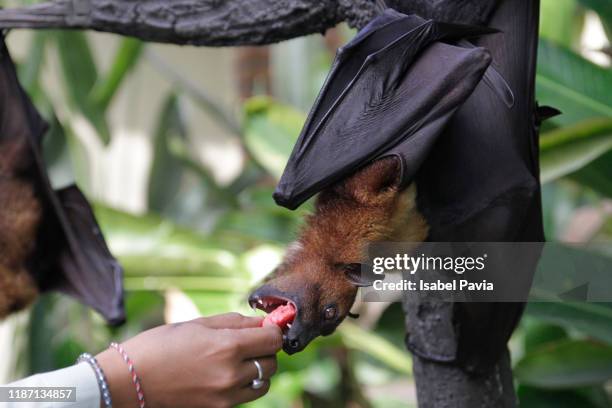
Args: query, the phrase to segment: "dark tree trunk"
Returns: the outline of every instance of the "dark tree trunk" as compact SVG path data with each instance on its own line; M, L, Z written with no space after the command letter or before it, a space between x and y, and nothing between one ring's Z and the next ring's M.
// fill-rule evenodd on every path
M495 366L486 372L477 374L470 374L457 365L440 363L414 356L413 357L413 370L416 383L419 408L509 408L516 407L516 401L509 354L507 351Z
M414 369L420 408L513 408L517 406L513 385L507 342L520 319L524 306L520 303L447 303L421 302L407 297L405 303L407 335L406 343L414 356ZM499 127L491 129L475 126L474 116L488 114L481 100L470 98L458 111L442 136L447 142L472 143L484 150L491 133L504 138L504 149L511 150L523 159L524 165L535 181L539 180L536 111L534 91L539 11L539 0L502 0L490 18L489 25L500 30L499 34L473 39L474 43L489 50L493 58L493 66L500 72L512 91L514 101L511 109L501 110L491 125ZM497 209L494 205L473 214L467 223L442 226L439 234L430 238L434 241L474 241L491 242L512 241L539 242L544 241L539 190L531 199L519 204L518 197L506 197L507 200L516 199L517 205L506 209L509 215L507 225L496 213ZM447 173L441 174L443 184L449 182L448 175L463 169L470 157L457 157L450 148L441 158L439 149L432 153L434 168L443 162ZM538 256L533 259L526 259L525 267L516 270L516 278L531 278ZM468 193L454 182L453 189L455 195L460 197ZM483 174L490 170L490 178L497 168L481 168ZM478 87L472 95L477 99L480 91ZM489 146L491 152L502 147ZM423 173L431 169L425 163ZM496 224L495 218L503 221Z

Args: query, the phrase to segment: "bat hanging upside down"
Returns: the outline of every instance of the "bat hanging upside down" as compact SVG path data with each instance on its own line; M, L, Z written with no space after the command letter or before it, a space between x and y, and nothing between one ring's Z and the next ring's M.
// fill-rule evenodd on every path
M0 265L0 318L21 309L30 303L38 293L37 285L25 261L34 250L36 233L43 213L41 204L37 197L33 186L24 180L23 175L19 178L19 173L24 171L28 166L23 152L28 148L26 140L22 139L10 143L6 141L0 141L0 188Z
M368 284L361 276L361 264L365 261L367 246L371 242L390 241L422 242L429 237L430 227L416 207L416 175L446 124L479 83L491 60L486 51L476 47L460 47L442 42L486 32L479 28L440 24L432 21L387 10L363 29L351 42L340 49L331 70L299 137L274 195L277 204L294 209L318 192L315 208L296 242L290 246L282 263L250 297L250 304L269 313L288 304L295 310L280 309L281 321L287 321L294 312L293 321L284 329L284 350L290 354L300 351L317 336L330 334L350 312L359 286Z
M284 350L290 354L300 351L318 335L330 335L349 313L355 299L358 287L368 284L361 277L361 263L365 260L367 243L379 241L396 241L419 242L426 238L428 231L427 224L416 208L416 189L414 185L400 189L400 163L396 157L387 157L374 162L350 177L322 191L316 200L314 213L307 218L306 224L296 241L290 245L282 262L262 286L253 292L249 299L250 305L272 314L272 320L278 313L283 330Z
M330 334L350 312L358 287L367 284L359 273L367 245L379 241L430 242L538 242L543 240L537 169L537 141L533 99L533 75L534 47L508 46L510 39L490 28L441 23L387 9L360 31L349 43L340 48L325 82L313 106L273 196L277 204L293 210L318 192L315 209L295 243L291 245L280 267L249 297L250 304L267 312L282 325L293 319L284 329L284 350L291 354L300 351L316 336ZM407 348L420 357L435 362L459 364L467 370L483 372L496 365L523 310L522 304L465 302L421 308L422 303L407 305ZM538 256L530 257L514 279L529 281ZM523 37L518 36L515 44L523 44ZM446 341L435 341L439 333Z
M107 248L88 202L76 186L69 186L59 190L54 190L48 177L42 154L41 144L48 125L38 112L18 81L16 70L2 36L0 36L0 320L12 313L22 309L31 304L39 293L50 291L60 291L71 295L100 312L112 324L119 324L124 320L122 270Z

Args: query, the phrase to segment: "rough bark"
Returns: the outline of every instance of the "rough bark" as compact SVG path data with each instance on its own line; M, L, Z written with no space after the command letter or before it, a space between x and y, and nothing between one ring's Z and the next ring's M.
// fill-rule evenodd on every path
M361 28L377 13L382 1L368 0L142 0L58 0L25 8L0 10L0 29L15 28L58 28L89 29L136 37L146 41L213 46L255 45L272 43L314 33L320 33L344 20L352 27ZM499 0L391 0L386 4L406 13L415 13L438 20L478 24L485 21Z
M515 408L517 404L513 383L513 378L509 355L507 348L496 363L483 369L473 370L466 368L465 364L460 363L457 358L461 351L457 336L457 326L462 323L456 316L454 304L433 302L419 303L408 301L404 303L407 330L406 343L413 354L413 369L417 390L418 408Z
M446 364L423 359L415 355L413 359L413 367L417 390L417 396L419 403L419 408L511 408L516 407L516 401L510 363L509 353L507 351L495 366L488 372L480 374L472 374L468 373L458 366L453 364Z

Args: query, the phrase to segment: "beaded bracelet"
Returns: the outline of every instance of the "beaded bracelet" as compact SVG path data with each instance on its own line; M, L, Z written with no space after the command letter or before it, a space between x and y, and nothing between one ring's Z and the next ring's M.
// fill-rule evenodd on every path
M119 352L121 356L128 366L129 371L134 385L136 389L139 405L140 408L145 408L145 403L144 394L141 386L140 379L137 374L135 369L134 364L120 344L114 342L110 343L110 348L113 348Z
M91 366L95 373L96 378L104 405L105 408L112 408L112 402L109 389L107 383L106 378L102 370L94 356L88 353L84 353L79 356L77 360L77 364L82 362L86 362Z

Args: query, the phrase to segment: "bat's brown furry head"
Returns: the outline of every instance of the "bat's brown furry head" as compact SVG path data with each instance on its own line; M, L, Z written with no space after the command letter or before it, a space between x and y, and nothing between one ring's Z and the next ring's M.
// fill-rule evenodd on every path
M290 354L301 350L317 336L331 334L348 314L356 296L357 287L367 284L360 277L360 264L364 261L367 244L378 241L423 241L427 235L427 225L415 207L416 191L414 186L404 189L399 188L399 162L394 156L377 161L361 170L349 178L321 192L317 198L314 213L309 216L299 238L289 247L282 263L260 288L255 291L249 299L250 304L268 312L281 304L292 302L297 310L296 318L284 334L284 350Z

